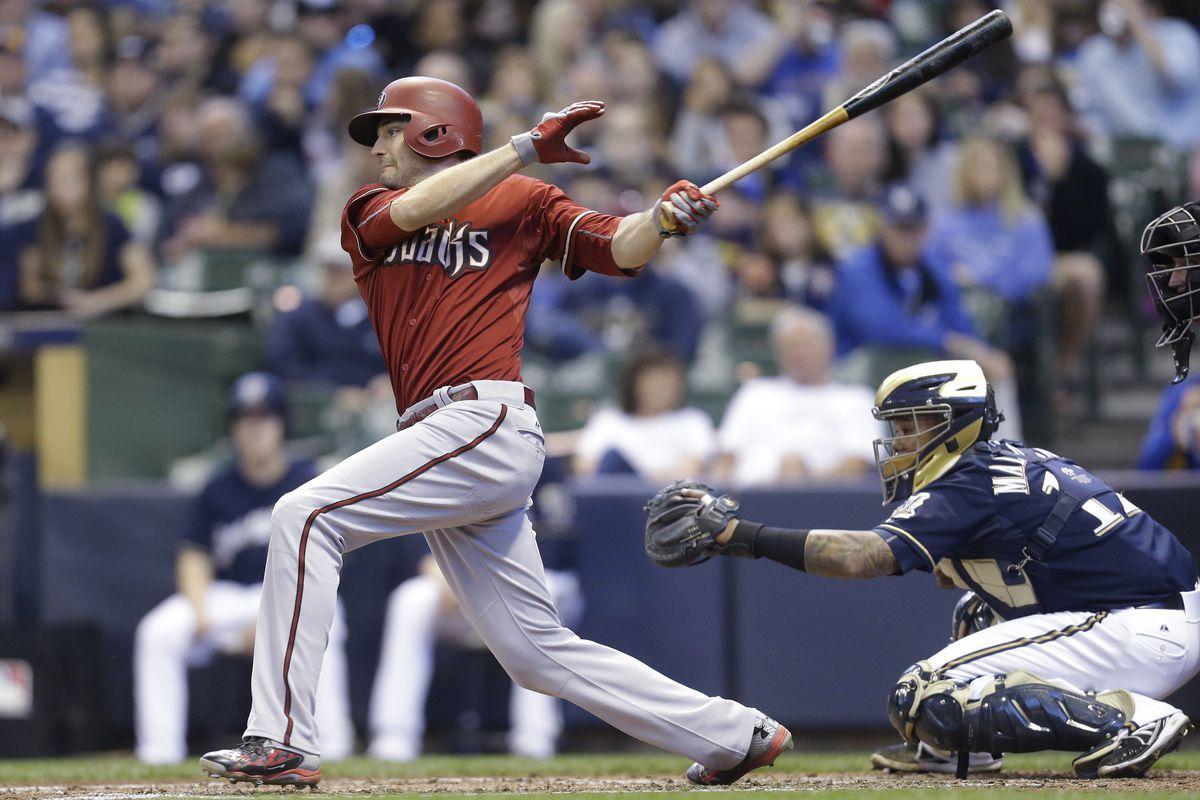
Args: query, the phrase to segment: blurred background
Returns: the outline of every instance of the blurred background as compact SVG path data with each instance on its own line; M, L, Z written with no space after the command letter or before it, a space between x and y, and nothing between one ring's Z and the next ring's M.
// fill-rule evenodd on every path
M681 575L652 570L641 553L642 505L656 484L691 474L743 493L748 514L806 527L869 527L883 516L871 448L873 386L895 367L942 356L976 358L997 388L1009 435L1065 454L1106 475L1200 551L1200 382L1169 388L1170 356L1151 347L1158 331L1136 246L1143 225L1168 207L1200 195L1200 8L1188 0L307 0L0 0L0 757L135 747L135 696L171 678L172 736L201 751L239 732L250 703L246 636L216 637L193 617L164 617L165 603L212 583L255 584L228 551L262 534L245 518L254 503L212 500L221 478L283 447L288 464L319 470L393 431L396 411L373 333L337 237L341 208L354 189L377 178L374 160L344 129L392 78L418 73L453 81L471 91L483 107L488 149L576 99L604 99L607 115L574 134L593 164L533 170L588 207L617 215L643 210L678 177L703 183L787 136L897 64L1000 4L1015 21L1014 38L937 80L777 161L721 195L721 210L699 235L669 242L637 280L568 279L547 263L534 288L524 347L524 381L534 388L551 455L535 499L546 564L567 579L581 634L618 647L705 691L735 695L803 731L885 731L884 696L902 668L944 643L955 596L918 579L852 587L762 564L708 564ZM350 746L400 760L425 747L469 752L627 746L628 742L573 708L532 742L503 735L523 712L497 667L441 600L397 612L397 621L428 615L429 679L408 690L418 722L386 720L394 704L373 698L400 586L425 577L423 540L412 536L349 555L342 582ZM236 378L256 370L268 384L259 404L229 395ZM277 434L237 433L245 416L280 419ZM139 647L160 648L163 668L135 675ZM144 760L177 759L177 746L154 753L138 742Z

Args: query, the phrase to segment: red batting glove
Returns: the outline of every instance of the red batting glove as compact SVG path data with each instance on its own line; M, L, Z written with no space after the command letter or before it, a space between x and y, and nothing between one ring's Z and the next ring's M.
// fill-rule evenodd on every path
M557 113L547 113L539 124L528 132L512 136L511 141L525 165L537 162L544 163L561 163L568 162L590 164L590 157L585 153L566 144L564 139L578 124L602 116L605 109L603 101L583 101L571 105Z
M668 188L662 195L654 207L654 218L661 238L679 237L691 234L719 208L719 202L715 196L704 194L695 184L685 180L680 180Z

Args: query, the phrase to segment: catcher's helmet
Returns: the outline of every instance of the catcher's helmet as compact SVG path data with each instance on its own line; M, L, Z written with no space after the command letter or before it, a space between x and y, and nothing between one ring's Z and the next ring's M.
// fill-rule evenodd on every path
M1140 251L1148 257L1146 280L1154 304L1163 321L1163 332L1155 346L1171 345L1175 353L1176 371L1175 383L1184 379L1188 372L1188 356L1195 334L1191 326L1200 315L1200 203L1193 202L1174 207L1153 220L1144 229L1140 244Z
M905 499L918 489L944 474L964 451L978 441L988 440L1004 417L996 409L993 391L978 364L970 359L922 363L894 372L883 381L877 393L873 415L889 425L889 435L874 441L876 461L883 484L884 504ZM936 417L936 423L929 427L921 422Z
M351 138L364 146L373 147L377 139L377 126L384 116L401 116L409 120L404 132L406 143L416 152L426 157L441 158L463 151L479 156L482 150L483 122L480 108L468 92L453 83L429 77L406 77L391 82L380 95L376 108L354 116L347 127Z

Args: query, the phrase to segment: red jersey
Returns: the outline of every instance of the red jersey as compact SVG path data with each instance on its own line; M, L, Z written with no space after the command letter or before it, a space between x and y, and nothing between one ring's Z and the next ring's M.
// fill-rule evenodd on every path
M390 190L378 183L361 187L348 202L343 213L341 244L353 261L355 276L388 365L399 412L441 387L476 380L520 381L520 354L524 338L524 322L533 282L544 259L560 260L565 274L573 280L589 270L611 275L634 275L638 270L623 270L611 259L611 240L620 219L580 207L555 186L515 174L450 218L411 233L398 228L390 217L390 203L407 189Z

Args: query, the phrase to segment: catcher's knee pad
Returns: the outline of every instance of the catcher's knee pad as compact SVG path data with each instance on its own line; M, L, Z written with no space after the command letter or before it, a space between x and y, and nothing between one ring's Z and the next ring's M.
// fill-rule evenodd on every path
M1133 700L1127 692L1084 693L1059 686L1022 671L989 677L983 682L929 681L909 673L901 679L917 702L905 712L906 731L901 731L910 741L915 739L939 749L960 752L986 752L994 754L1048 750L1085 751L1115 735L1132 714Z

